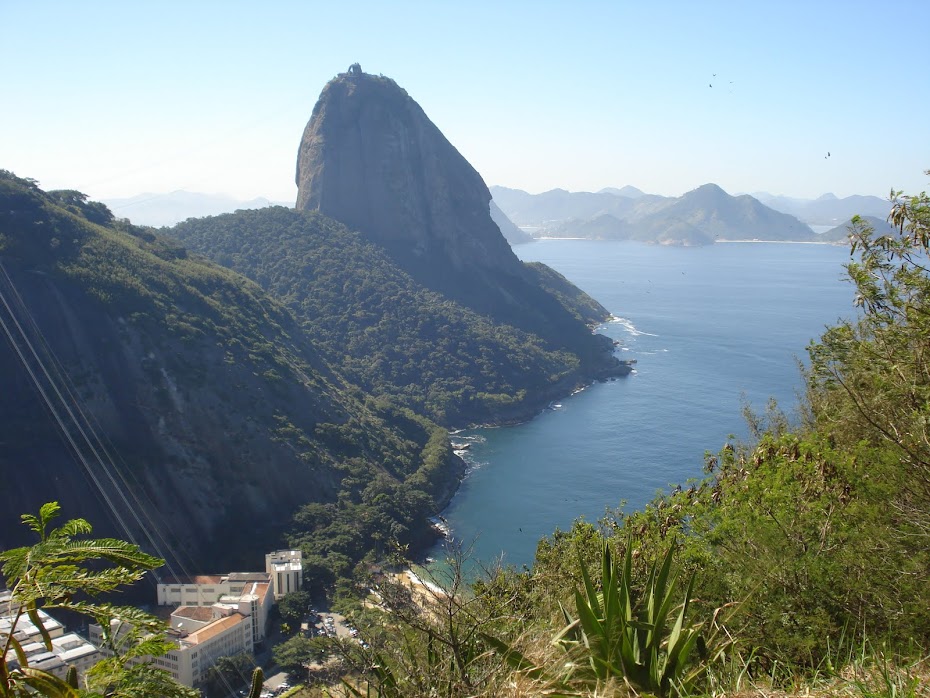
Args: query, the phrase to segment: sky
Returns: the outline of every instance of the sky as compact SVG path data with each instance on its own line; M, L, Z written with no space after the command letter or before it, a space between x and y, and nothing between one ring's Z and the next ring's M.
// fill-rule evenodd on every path
M811 0L545 2L464 2L236 2L139 2L0 0L0 44L5 66L0 91L0 167L37 180L44 189L75 188L99 199L183 190L294 202L296 157L301 135L324 83L357 61L366 72L387 75L403 87L488 183L538 192L559 188L582 192L630 184L650 193L676 196L711 181L732 193L760 191L812 199L824 193L886 196L892 187L915 193L928 188L930 159L930 54L925 50L930 1L874 2Z

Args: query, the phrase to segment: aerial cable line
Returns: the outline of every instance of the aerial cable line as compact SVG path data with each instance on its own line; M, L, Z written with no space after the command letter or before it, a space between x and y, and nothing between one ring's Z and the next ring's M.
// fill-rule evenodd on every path
M78 430L112 485L159 557L164 558L172 576L178 577L167 557L152 537L150 532L142 523L135 508L131 506L123 491L102 459L55 382L18 319L6 297L0 289L0 303L6 310L19 335L29 350L71 421ZM53 403L6 321L0 312L0 326L57 424L111 511L127 540L138 546L138 542L80 447ZM20 305L24 316L31 324L55 368L61 365L52 352L5 268L0 260L0 273ZM106 450L70 389L65 384L65 388L102 450ZM159 536L167 545L186 576L190 576L171 547L158 532ZM221 681L231 694L234 689L227 677L220 672ZM162 582L156 570L151 571L158 584ZM106 453L118 475L119 470L108 453ZM59 373L59 379L65 374Z
M34 358L49 385L57 397L60 404L78 431L112 486L112 488L149 542L156 554L165 559L170 571L174 573L164 553L140 519L138 513L128 500L124 491L116 481L70 406L33 345L5 296L0 291L0 300L9 314L24 343ZM106 490L65 423L19 345L14 339L11 331L4 321L4 329L16 352L72 447L79 457L128 539L134 543L138 543L112 499L111 494ZM15 286L1 262L0 270L6 282L18 297ZM22 308L26 317L31 318L24 302ZM93 428L88 422L87 427L93 432ZM98 443L102 443L97 436ZM153 572L157 580L158 575Z
M124 534L131 541L135 543L135 539L119 512L112 501L109 494L103 486L82 452L48 395L39 378L15 338L7 323L0 313L0 323L14 351L17 355L58 426L101 494ZM2 291L0 291L0 300L23 337L21 329Z
M157 554L165 560L170 572L177 577L171 559L165 552L169 552L184 575L188 574L178 552L164 536L160 527L150 513L157 509L147 496L143 486L124 462L124 468L120 468L114 460L91 420L94 415L88 415L82 407L74 386L63 366L58 360L5 269L0 264L0 268L24 315L35 335L55 374L55 378L49 377L50 382L54 385L56 379L63 388L78 414L83 420L89 432L97 444L97 448L93 446L76 419L75 422L103 468L109 479ZM124 474L124 470L128 471L138 487L131 487ZM148 506L142 502L136 492L137 488L148 502ZM109 466L102 461L97 449L107 458ZM152 538L153 533L159 538L164 549ZM114 481L113 472L121 480L122 486ZM126 492L134 501L132 506L126 500ZM140 513L146 519L145 524L139 519Z

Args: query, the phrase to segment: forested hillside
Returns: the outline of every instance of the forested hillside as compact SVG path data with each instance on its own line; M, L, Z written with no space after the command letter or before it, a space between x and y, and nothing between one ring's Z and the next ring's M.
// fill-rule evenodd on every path
M74 191L43 192L31 181L0 171L0 317L6 337L0 344L0 480L0 549L17 545L18 514L57 499L67 514L95 520L103 532L127 535L167 550L197 571L255 564L256 555L282 542L284 530L306 537L305 551L318 568L343 569L371 550L422 543L431 536L427 519L454 492L463 463L451 453L445 431L385 399L375 400L334 371L283 305L239 274L188 254L183 247L146 229L115 220L107 208ZM291 521L292 514L310 502L326 507L314 520ZM340 535L312 537L334 523Z
M187 221L166 231L189 247L254 280L271 295L285 303L330 362L351 379L376 395L391 397L441 423L451 425L528 417L550 400L592 376L581 356L526 332L481 315L421 285L398 267L379 245L319 214L278 207ZM553 271L538 264L525 268L539 286L580 322L590 323L607 317L604 309ZM601 350L609 350L609 339L600 336Z

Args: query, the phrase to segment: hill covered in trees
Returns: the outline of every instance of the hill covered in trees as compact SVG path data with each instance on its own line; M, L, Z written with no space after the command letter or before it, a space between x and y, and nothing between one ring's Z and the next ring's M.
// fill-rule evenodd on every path
M283 304L237 273L193 256L176 243L148 230L115 220L107 208L74 191L42 192L34 182L0 171L0 313L6 338L0 345L0 444L0 548L15 546L19 514L56 498L66 513L93 518L104 532L132 536L157 550L172 550L199 569L254 564L255 556L281 538L284 531L306 532L311 523L293 523L290 516L306 503L323 506L311 529L330 533L308 542L305 550L318 568L343 570L371 549L420 544L431 535L426 519L454 492L463 464L451 452L445 430L385 399L375 400L333 370Z
M275 207L183 222L167 232L189 247L249 277L287 305L330 362L363 387L380 396L389 396L447 426L530 417L550 400L590 377L590 363L569 348L484 316L418 283L375 243L320 214ZM604 318L607 311L546 266L526 265L526 274L536 277L539 291L574 317L578 325ZM597 352L610 352L609 340L595 336ZM601 376L624 370L624 366L610 363Z

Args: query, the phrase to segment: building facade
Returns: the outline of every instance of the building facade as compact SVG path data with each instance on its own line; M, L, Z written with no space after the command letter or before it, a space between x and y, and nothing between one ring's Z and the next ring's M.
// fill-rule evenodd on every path
M266 573L271 576L275 602L281 599L285 594L301 589L303 584L302 552L298 550L279 550L266 555Z
M253 646L252 617L214 606L209 609L201 607L181 607L171 615L171 627L166 636L176 647L159 657L140 659L167 671L175 680L187 686L194 686L203 682L211 666L221 657L252 653ZM91 625L89 630L91 642L102 644L102 628L98 625ZM187 609L209 610L213 616L209 621L197 618L197 614ZM110 629L119 636L119 626L114 620Z
M270 575L258 572L230 573L226 575L203 575L180 578L170 578L157 585L157 602L159 606L222 607L252 618L252 640L255 645L265 639L270 612L274 602L274 597Z
M92 644L75 633L65 633L63 625L41 609L37 610L38 619L51 640L52 648L46 646L40 629L25 615L15 620L17 607L12 601L12 595L8 590L0 591L0 646L5 646L15 621L16 626L13 636L20 644L29 666L52 674L62 679L66 678L69 667L74 665L81 680L87 670L103 658L103 654ZM9 667L19 667L20 659L12 648L6 655L6 661Z

